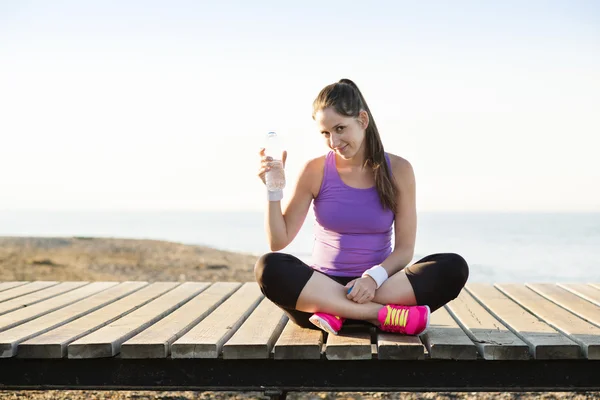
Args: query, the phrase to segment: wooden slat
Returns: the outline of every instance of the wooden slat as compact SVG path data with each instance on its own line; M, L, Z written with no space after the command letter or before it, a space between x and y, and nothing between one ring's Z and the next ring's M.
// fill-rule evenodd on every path
M131 338L185 303L209 285L207 283L195 282L186 282L161 296L133 312L72 343L68 347L68 358L90 358L111 357L119 353L121 344Z
M456 322L448 312L446 308L442 307L432 313L428 330L422 337L429 353L429 358L440 359L472 360L477 359L477 350L475 345L463 330Z
M58 284L60 282L54 281L37 281L35 282L31 282L24 285L19 285L13 288L7 290L3 290L0 294L0 302L3 302L21 296L41 290Z
M288 319L284 312L267 298L265 298L248 318L240 328L223 346L223 358L228 359L265 359L270 358L271 353L274 343L279 337Z
M571 283L564 284L559 284L559 286L569 291L590 302L600 307L600 289L597 289L590 285L585 284Z
M0 357L10 357L16 354L18 344L26 340L41 334L78 318L103 306L121 298L140 288L147 284L140 282L125 282L117 285L117 282L106 282L105 285L107 289L75 303L0 333Z
M31 305L0 316L0 332L31 320L73 303L107 288L107 282L95 282L91 285L86 282L66 282L44 290L53 290L53 297L42 302L35 302ZM59 295L54 292L62 288ZM112 285L117 284L111 282Z
M26 285L17 287L13 289L6 290L0 294L0 314L3 314L21 307L25 307L36 302L41 301L45 299L44 295L47 293L56 293L56 290L48 292L52 287L58 285L58 282L33 282Z
M574 314L595 325L600 327L600 307L564 289L553 284L528 284L527 286L549 300L555 303Z
M170 355L172 343L187 332L227 299L232 293L240 287L242 283L230 282L217 282L196 296L184 305L139 334L125 342L121 346L121 358L165 358Z
M323 331L314 329L303 328L297 325L293 321L288 321L281 335L275 344L274 349L274 358L278 360L285 359L320 359L323 345Z
M517 359L521 360L530 358L529 349L527 345L500 322L490 314L469 294L463 290L456 299L447 304L448 310L470 338L474 342L483 358L489 360L510 360Z
M591 283L589 284L595 288L600 290L600 283Z
M145 287L126 297L84 316L36 337L19 344L17 351L17 357L30 358L60 358L67 355L67 345L72 342L126 315L175 287L178 283L168 282L158 282Z
M171 358L217 358L221 352L222 346L236 331L254 309L263 297L258 285L254 282L247 282L240 289L201 322L171 345Z
M583 352L580 346L531 314L490 284L482 283L471 283L465 288L483 304L486 309L495 317L506 325L514 333L529 345L530 350L536 359L569 359L582 358Z
M600 328L593 325L576 316L553 303L523 285L515 284L495 284L496 287L519 304L556 329L560 331L582 346L585 356L590 359L600 359Z
M26 284L30 282L26 281L7 281L5 282L0 282L0 292L5 291L9 289L15 288Z
M343 330L338 333L338 335L329 334L327 339L325 353L327 359L332 360L370 360L372 357L371 334L366 326L363 330L359 331L349 332Z
M378 359L399 360L415 360L424 358L425 352L425 348L418 336L411 336L382 332L377 332L377 353Z

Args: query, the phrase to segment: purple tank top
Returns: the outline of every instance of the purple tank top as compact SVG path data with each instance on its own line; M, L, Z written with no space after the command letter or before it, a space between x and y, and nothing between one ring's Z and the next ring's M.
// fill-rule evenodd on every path
M364 189L353 188L343 182L336 168L335 152L330 151L326 157L322 184L318 195L314 201L315 222L314 227L314 244L311 267L329 275L349 277L360 276L367 269L384 261L392 251L391 243L394 214L391 210L382 207L375 187ZM386 153L386 159L389 166L389 158Z

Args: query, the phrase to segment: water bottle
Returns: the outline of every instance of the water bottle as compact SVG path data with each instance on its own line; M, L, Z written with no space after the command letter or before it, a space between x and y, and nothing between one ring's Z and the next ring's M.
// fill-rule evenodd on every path
M266 155L272 157L271 165L271 169L266 172L265 179L268 191L276 191L284 189L285 185L285 175L283 165L282 156L284 148L280 137L274 132L269 132L266 139L265 152Z

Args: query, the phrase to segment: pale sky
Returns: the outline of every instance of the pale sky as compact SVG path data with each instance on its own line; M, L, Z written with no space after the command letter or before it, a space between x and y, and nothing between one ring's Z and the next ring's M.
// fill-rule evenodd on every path
M20 1L0 0L0 209L123 210L263 210L265 202L264 188L256 175L259 165L258 151L268 130L274 130L284 136L288 150L288 186L292 186L304 161L327 152L311 115L311 104L321 88L344 77L356 81L371 108L387 151L408 158L416 173L419 211L600 211L600 1L371 1L367 2L337 1Z

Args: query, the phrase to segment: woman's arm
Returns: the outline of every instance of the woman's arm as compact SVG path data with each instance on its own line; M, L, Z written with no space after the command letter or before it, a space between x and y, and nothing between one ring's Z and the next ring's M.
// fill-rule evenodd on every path
M394 248L392 252L381 265L382 265L390 276L406 267L413 258L416 239L417 222L416 203L416 187L414 171L410 162L403 158L390 154L393 175L398 189L397 200L397 209L395 214L394 225L395 239Z
M299 175L298 180L293 190L289 202L282 213L281 201L269 201L267 212L265 214L265 228L268 241L271 251L278 251L289 245L296 236L305 220L308 210L313 199L318 193L322 181L323 157L311 160L305 164Z

